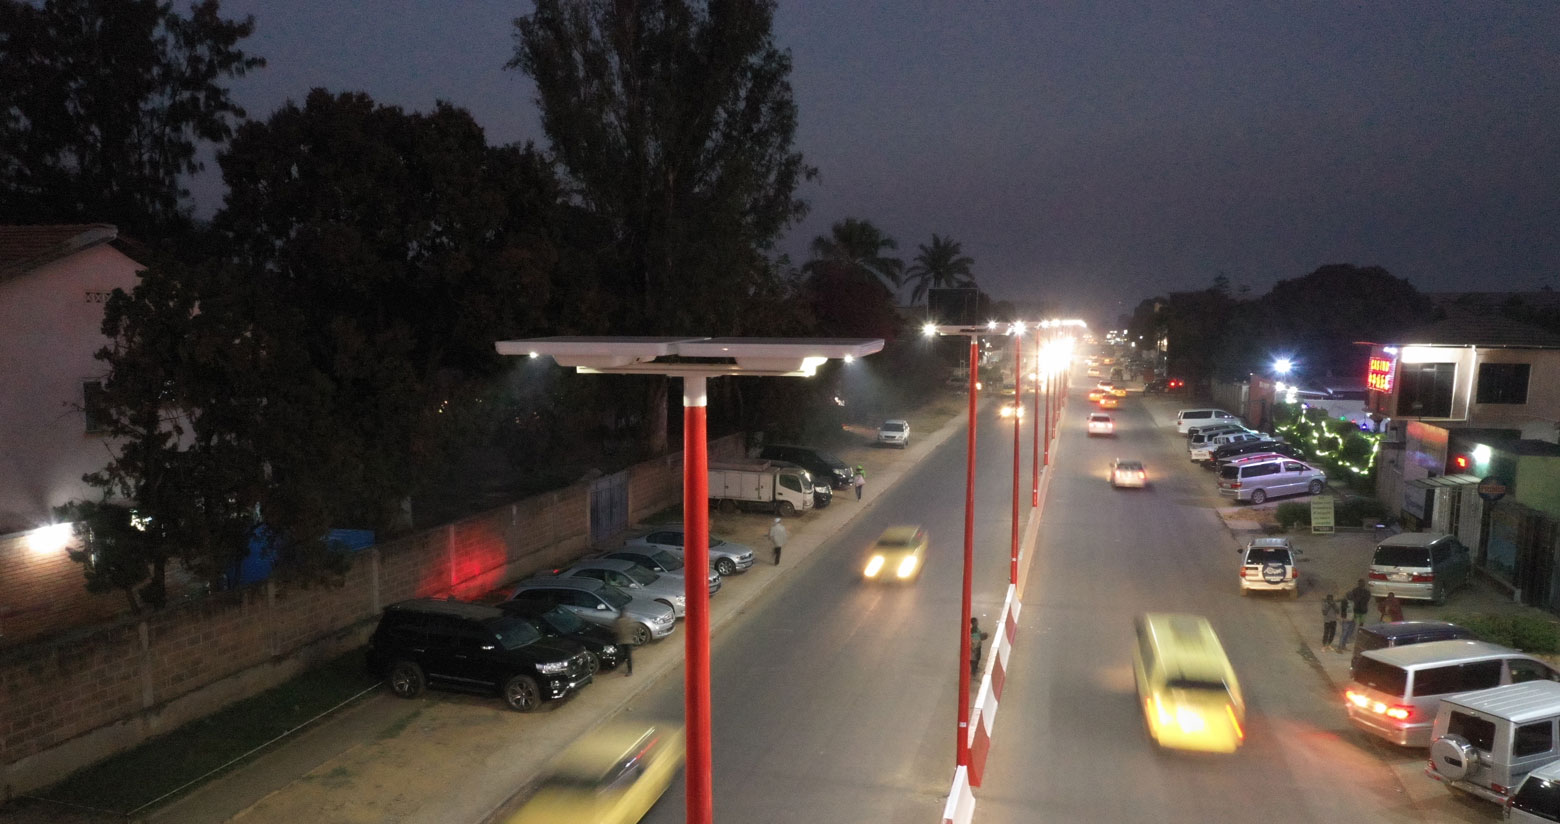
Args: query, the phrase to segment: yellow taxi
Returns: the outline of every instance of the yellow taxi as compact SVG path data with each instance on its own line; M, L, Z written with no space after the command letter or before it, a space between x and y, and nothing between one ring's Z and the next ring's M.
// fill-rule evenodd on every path
M883 580L907 581L919 577L929 539L926 530L919 526L902 525L889 528L882 533L868 552L862 575L868 581Z
M684 732L679 725L618 721L599 727L574 743L553 764L529 802L507 820L507 824L630 824L641 820L670 785L685 760Z
M1111 394L1105 394L1100 397L1098 404L1101 409L1114 409L1119 408L1119 399L1115 396Z
M1236 675L1210 623L1202 616L1162 613L1141 615L1134 622L1137 640L1133 655L1136 684L1149 734L1160 747L1227 753L1236 751L1244 741L1245 703Z
M1003 403L998 411L1001 418L1011 418L1015 416L1021 419L1024 415L1024 407L1021 401L1012 401Z
M1108 390L1097 387L1089 390L1087 397L1090 402L1097 402L1110 394Z
M1110 393L1116 397L1123 398L1127 396L1128 392L1126 389L1120 386L1111 386Z

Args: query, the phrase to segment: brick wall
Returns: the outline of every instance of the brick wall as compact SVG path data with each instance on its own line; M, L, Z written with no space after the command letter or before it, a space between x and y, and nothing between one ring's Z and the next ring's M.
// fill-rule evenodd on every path
M0 649L0 800L54 782L74 770L275 685L314 663L361 646L382 606L416 596L477 597L507 582L575 557L587 548L589 484L577 484L426 531L393 540L359 552L341 587L288 588L271 584L189 600L143 617L124 616ZM73 562L34 558L20 541L0 545L0 606L7 616L5 627L22 626L28 615L43 616L27 626L48 625L48 601L31 595L26 576L36 576L39 588L78 610L81 604L101 605L100 616L122 611L123 596L84 596L80 569ZM676 502L681 496L681 458L674 455L631 468L628 507L636 520ZM741 454L741 435L711 442L711 458Z

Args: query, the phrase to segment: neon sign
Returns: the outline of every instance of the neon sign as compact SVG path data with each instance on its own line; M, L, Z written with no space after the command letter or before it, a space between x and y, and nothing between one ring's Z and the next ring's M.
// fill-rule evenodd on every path
M1395 358L1383 357L1371 357L1368 364L1367 385L1371 390L1383 393L1391 393L1395 375Z

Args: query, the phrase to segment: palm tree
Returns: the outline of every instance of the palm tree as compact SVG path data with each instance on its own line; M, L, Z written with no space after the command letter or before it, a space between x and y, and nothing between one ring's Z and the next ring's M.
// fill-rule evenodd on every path
M815 274L832 264L880 278L893 288L899 287L904 264L900 259L886 255L884 251L897 249L897 244L869 221L847 218L831 226L831 235L815 237L811 245L812 260L803 266L804 270Z
M910 300L912 305L920 302L930 288L975 287L975 282L971 269L974 259L962 255L961 244L949 238L943 238L934 233L930 245L918 245L918 252L907 272L907 281L916 284Z

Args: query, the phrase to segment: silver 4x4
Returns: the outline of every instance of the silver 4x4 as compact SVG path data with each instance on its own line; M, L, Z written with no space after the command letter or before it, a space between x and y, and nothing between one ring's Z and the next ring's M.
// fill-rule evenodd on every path
M1242 559L1240 578L1241 595L1245 595L1252 590L1269 591L1289 591L1291 598L1298 598L1298 571L1295 558L1299 553L1286 538L1256 538L1241 549Z

